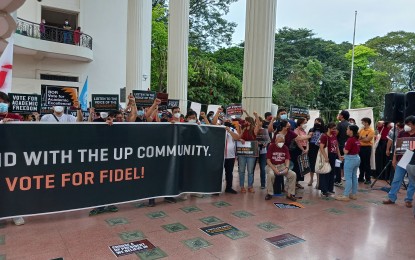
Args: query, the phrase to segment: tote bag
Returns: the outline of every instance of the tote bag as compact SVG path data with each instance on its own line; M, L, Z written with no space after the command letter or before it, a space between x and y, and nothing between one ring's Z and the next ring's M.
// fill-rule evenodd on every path
M317 155L317 156L315 168L315 173L322 174L326 174L330 172L331 172L332 169L331 168L330 163L326 162L324 157L320 150L320 148ZM327 141L326 146L324 149L326 154L328 154L328 137Z

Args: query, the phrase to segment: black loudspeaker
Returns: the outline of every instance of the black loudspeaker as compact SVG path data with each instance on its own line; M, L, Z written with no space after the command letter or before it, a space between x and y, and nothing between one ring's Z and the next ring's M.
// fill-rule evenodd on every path
M385 102L384 117L384 121L395 122L400 122L404 120L405 102L405 95L402 93L396 93L392 92L385 95Z
M405 118L412 115L415 115L415 91L410 91L412 92L407 92L405 95L405 105L404 116Z

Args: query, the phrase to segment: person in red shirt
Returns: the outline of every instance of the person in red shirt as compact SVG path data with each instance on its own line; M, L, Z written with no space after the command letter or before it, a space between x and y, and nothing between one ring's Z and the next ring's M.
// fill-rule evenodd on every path
M360 165L360 159L359 155L360 149L360 144L358 130L359 130L358 126L354 125L349 125L346 133L349 137L344 148L344 175L346 179L346 184L343 195L337 196L336 200L344 201L348 201L351 199L356 200L357 188L358 187L357 170Z
M267 157L267 164L266 168L267 176L267 194L264 200L270 200L274 192L273 185L274 187L275 176L281 175L286 176L287 180L287 199L294 201L296 201L295 194L296 173L289 169L290 161L291 158L288 147L284 144L285 138L283 134L277 134L274 143L271 143L268 149L266 157Z

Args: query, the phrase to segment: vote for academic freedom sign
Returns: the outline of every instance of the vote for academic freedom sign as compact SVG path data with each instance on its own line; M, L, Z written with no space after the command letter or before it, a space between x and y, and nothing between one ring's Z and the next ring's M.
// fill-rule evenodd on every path
M224 154L225 131L222 127L163 123L116 123L112 126L102 123L69 123L65 124L25 123L12 122L0 125L0 134L2 141L0 148L0 219L12 217L67 211L165 196L174 196L184 192L212 193L221 191Z

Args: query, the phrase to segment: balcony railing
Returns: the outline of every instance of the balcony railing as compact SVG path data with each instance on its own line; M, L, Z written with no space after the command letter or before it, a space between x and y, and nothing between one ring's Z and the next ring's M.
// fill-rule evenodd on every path
M85 33L72 30L67 30L60 28L46 25L42 26L39 24L35 23L19 18L17 20L17 26L16 33L26 36L43 40L61 43L81 46L86 47L92 50L92 37Z

